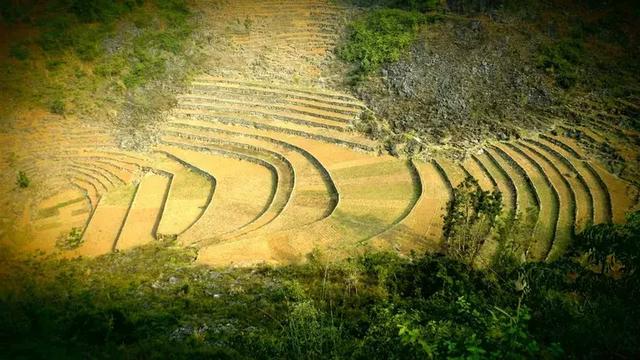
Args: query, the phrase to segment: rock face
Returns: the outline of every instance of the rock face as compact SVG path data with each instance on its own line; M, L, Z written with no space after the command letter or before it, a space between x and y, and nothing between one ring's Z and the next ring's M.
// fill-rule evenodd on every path
M554 94L543 82L537 70L526 64L525 52L530 45L524 40L500 34L492 22L484 24L478 20L432 25L422 34L420 40L403 60L386 66L380 77L361 84L358 93L378 116L387 121L394 134L412 133L427 141L457 145L473 145L487 138L507 139L515 137L518 128L539 129L547 124L543 121L531 121L526 114L543 113L553 102Z

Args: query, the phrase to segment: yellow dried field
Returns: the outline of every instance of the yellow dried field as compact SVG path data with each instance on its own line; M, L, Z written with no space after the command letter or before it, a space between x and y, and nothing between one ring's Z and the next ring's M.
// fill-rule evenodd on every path
M167 195L171 182L170 174L147 173L141 179L126 215L121 231L115 242L114 249L124 250L153 241L156 237L158 226L162 217Z

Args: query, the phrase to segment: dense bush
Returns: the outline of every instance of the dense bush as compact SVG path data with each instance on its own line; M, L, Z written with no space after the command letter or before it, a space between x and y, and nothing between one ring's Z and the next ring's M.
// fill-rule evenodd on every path
M424 12L436 10L447 10L466 14L493 11L501 9L506 9L510 11L516 11L527 10L538 6L534 0L351 0L355 3L362 6L379 6Z
M423 12L435 9L442 1L438 0L394 0L391 2L391 6L396 7L404 8Z
M623 358L636 358L640 353L640 309L637 304L640 281L637 260L640 254L630 240L640 238L640 213L632 214L627 225L598 225L580 235L572 252L575 257L565 257L553 263L530 263L480 270L440 254L403 258L387 253L372 253L338 263L328 262L319 250L310 254L308 263L294 266L215 269L193 265L194 252L182 250L168 242L92 260L48 260L16 262L3 255L4 271L0 281L0 337L4 356L11 358L106 358L344 358L369 359L440 358L503 359L604 358L614 353ZM614 252L617 265L602 271L597 262L604 257L587 255ZM624 237L621 247L611 244Z
M131 10L135 7L143 4L145 0L126 0L122 1L114 0L95 0L91 1L81 0L71 0L70 8L80 21L85 22L110 22L117 18L123 13Z
M515 3L521 6L525 5L527 1L519 0L512 1L506 0L447 0L447 5L450 10L461 13L470 13L487 11L496 9L501 7L505 5L505 3Z
M446 243L446 253L451 257L465 263L471 263L478 253L482 245L487 239L493 230L496 220L502 209L502 194L498 191L483 191L475 178L469 176L453 190L453 195L447 206L447 212L444 220L443 233Z
M362 18L356 20L350 25L348 42L338 51L342 59L354 63L357 68L356 72L361 75L365 75L379 69L382 64L399 60L403 52L416 38L420 25L426 22L427 17L417 12L412 12L396 9L382 9L372 11Z
M566 39L554 44L543 46L538 59L538 65L548 73L555 77L556 83L561 87L567 89L575 85L578 79L580 66L583 62L585 56L582 42L574 39Z
M49 12L44 16L38 19L37 23L41 30L40 38L38 42L44 51L60 51L70 47L74 49L82 60L92 60L101 53L101 42L108 36L112 29L112 24L126 14L143 4L144 0L128 0L124 1L104 0L93 1L73 0L71 1L59 1L48 4Z

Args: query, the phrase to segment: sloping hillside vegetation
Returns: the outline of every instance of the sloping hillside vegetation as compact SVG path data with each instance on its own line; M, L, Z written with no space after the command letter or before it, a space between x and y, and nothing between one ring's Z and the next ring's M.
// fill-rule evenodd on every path
M530 132L551 129L559 124L582 125L598 120L624 147L634 147L638 137L615 136L618 132L638 131L639 87L637 80L638 64L637 7L627 0L615 3L562 1L535 2L509 1L386 1L363 1L359 4L370 6L352 25L344 47L337 53L352 64L355 91L373 111L377 118L366 117L359 128L375 138L384 139L395 152L411 154L444 152L459 157L489 138L505 140L524 136ZM609 139L608 153L603 144L596 144L600 158L613 163L618 153L618 165L627 167L621 171L629 179L636 177L638 165L635 156L623 157L624 150L609 150L614 146Z
M168 109L175 101L172 95L181 85L197 59L189 38L195 24L191 19L193 15L182 0L62 1L19 0L15 1L3 1L0 7L0 25L4 34L0 47L0 100L3 104L0 114L6 127L10 126L15 118L27 113L44 110L57 115L81 117L87 123L117 122L120 129L143 127L162 111ZM137 144L128 138L129 146L141 146L139 138Z
M504 251L491 270L478 270L443 255L417 255L404 259L388 253L371 253L342 262L331 262L319 251L312 252L305 264L282 267L212 268L193 265L193 253L166 242L92 260L28 262L7 262L0 277L0 321L11 326L0 329L3 355L12 358L167 358L374 358L395 359L418 358L607 358L613 354L624 359L640 355L638 297L640 213L633 213L626 225L599 225L585 230L570 255L552 263L522 263Z

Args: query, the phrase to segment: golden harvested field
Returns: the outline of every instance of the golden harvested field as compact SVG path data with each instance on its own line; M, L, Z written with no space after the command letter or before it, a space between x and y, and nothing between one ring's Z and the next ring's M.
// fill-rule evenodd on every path
M217 40L211 50L204 73L196 77L158 128L159 142L145 152L121 151L109 126L85 125L74 119L48 115L44 123L30 121L32 114L24 113L17 127L0 135L2 181L0 227L0 240L29 253L41 251L67 257L99 255L120 250L124 251L163 238L177 238L177 244L198 248L198 262L211 265L300 262L316 247L338 258L373 248L408 253L413 250L437 251L441 247L443 218L454 188L468 176L476 178L483 190L499 189L503 194L503 211L536 215L529 258L540 261L559 256L577 233L589 223L622 222L625 212L634 206L638 192L634 185L610 173L572 138L547 133L508 143L492 142L460 162L446 159L403 159L381 154L380 145L353 130L353 123L367 107L350 93L329 87L327 68L350 10L329 1L219 1L215 7L203 7L203 16ZM74 250L59 249L55 242L76 228L80 229L82 244ZM34 183L28 193L14 188L15 173L12 169L23 169Z

